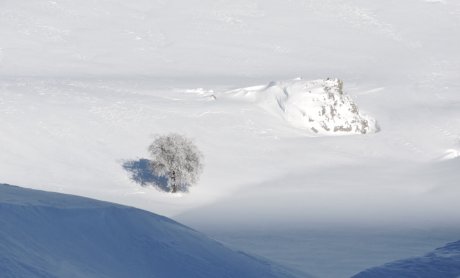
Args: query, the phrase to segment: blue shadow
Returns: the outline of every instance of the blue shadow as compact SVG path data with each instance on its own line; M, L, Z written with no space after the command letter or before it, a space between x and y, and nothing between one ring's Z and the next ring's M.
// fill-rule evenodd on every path
M147 159L141 159L136 160L132 160L124 162L122 166L130 175L131 179L132 180L137 183L144 187L149 186L154 186L161 191L168 192L171 190L168 186L168 178L166 177L157 175L153 170L150 165L151 161Z

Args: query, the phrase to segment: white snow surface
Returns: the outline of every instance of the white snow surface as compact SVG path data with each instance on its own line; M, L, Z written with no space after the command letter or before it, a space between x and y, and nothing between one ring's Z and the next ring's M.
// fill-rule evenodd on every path
M96 198L134 206L173 217L179 217L188 224L231 225L242 222L246 225L342 225L429 226L456 225L459 211L458 158L441 160L448 150L458 150L460 142L460 57L459 53L460 1L446 1L440 5L418 0L397 1L323 0L260 1L256 0L126 1L7 0L0 3L0 175L2 182ZM154 135L177 131L193 138L205 156L205 168L199 183L187 194L177 196L139 185L131 180L121 165L126 161L144 158ZM304 103L305 89L287 91L291 98L283 99L283 88L292 89L306 80L324 81L328 76L344 80L344 93L338 126L351 117L357 117L357 129L362 118L371 123L363 136L318 136L302 118L310 112L292 100ZM259 97L264 93L272 96L262 101L247 101L222 95L255 84L268 84L275 79L275 85L265 91L258 87L249 90ZM332 129L336 124L319 116L313 126L323 135L322 120ZM359 108L359 114L347 114L351 105L351 99ZM319 108L328 99L308 104L307 108ZM378 120L380 131L375 133L371 118ZM289 113L284 113L277 103L278 97ZM314 90L322 97L324 85ZM289 80L301 75L303 80Z
M33 190L0 184L0 272L2 278L25 277L49 278L62 277L168 277L172 278L193 277L263 277L280 278L311 277L307 274L289 271L267 260L229 249L199 233L170 219L151 213L130 207L74 196Z
M442 160L456 159L456 158L460 157L460 151L455 149L448 149L447 151L446 149L444 156L443 155Z
M439 248L423 256L400 260L366 270L359 273L352 278L354 278L405 277L409 278L414 277L426 278L433 277L447 277L455 278L460 277L460 241L456 241Z
M358 134L374 133L378 130L376 122L373 118L366 116L359 112L357 105L353 102L349 96L344 94L343 89L343 81L336 79L317 80L309 81L298 78L297 79L277 82L272 82L265 86L256 86L233 90L225 93L225 95L236 98L254 102L261 106L271 113L279 116L295 127L308 130L314 133L331 135Z
M341 231L343 226L359 229L367 226L400 229L407 227L416 229L458 227L460 146L460 1L390 0L188 0L78 0L0 0L0 182L90 197L136 207L171 217L200 230L221 229L230 233L235 230L258 228L268 232L283 228L289 231L298 227ZM179 132L193 139L204 155L205 168L200 180L188 193L174 195L135 183L122 164L148 157L147 148L156 134ZM363 261L378 265L383 261L370 243L367 248L328 259L313 263L319 276L346 277L364 268ZM322 97L326 77L339 78L344 81L340 120L336 122L312 112L330 102L328 98L312 102L302 84L322 83L313 91ZM364 135L333 136L320 126L322 121L330 129L351 119L356 119L358 131L361 119L369 120L369 128ZM307 268L303 254L317 254L305 251L309 237L302 233L303 244L291 244L286 257L277 259ZM237 96L244 89L254 95L253 99ZM348 113L352 101L359 109L359 113ZM314 122L304 120L311 111ZM330 248L349 249L338 243ZM372 119L376 120L380 129L377 133ZM287 87L289 98L282 97ZM266 85L249 89L254 84Z

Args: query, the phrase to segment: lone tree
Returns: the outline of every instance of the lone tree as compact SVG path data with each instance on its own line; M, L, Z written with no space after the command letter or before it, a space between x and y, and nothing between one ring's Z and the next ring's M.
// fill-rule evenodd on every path
M180 190L185 190L189 186L196 183L203 168L202 161L202 154L191 140L179 134L173 133L170 134L156 137L148 149L152 157L151 166L153 170L157 175L168 177L168 186L173 194L174 193Z

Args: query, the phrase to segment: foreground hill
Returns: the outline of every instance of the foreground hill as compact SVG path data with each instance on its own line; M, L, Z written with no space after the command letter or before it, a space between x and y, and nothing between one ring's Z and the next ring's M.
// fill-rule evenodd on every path
M460 241L456 241L427 254L425 256L401 260L389 263L382 266L369 269L362 272L352 277L354 278L361 278L398 277L412 277L423 278L436 277L453 278L460 277Z
M14 277L192 277L305 277L305 275L298 276L268 262L240 252L233 251L193 230L167 218L134 208L74 196L27 189L1 184L0 189L0 272L3 278Z

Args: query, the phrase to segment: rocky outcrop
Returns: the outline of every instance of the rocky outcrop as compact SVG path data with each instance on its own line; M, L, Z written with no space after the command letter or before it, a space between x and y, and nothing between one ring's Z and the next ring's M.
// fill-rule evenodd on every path
M318 134L330 135L361 134L373 133L378 131L377 123L374 119L360 112L356 103L347 95L343 92L343 82L338 79L315 80L311 81L296 78L298 79L278 82L272 82L266 86L258 86L239 89L226 92L226 96L243 99L257 103L273 114L279 115L294 127L305 129Z

